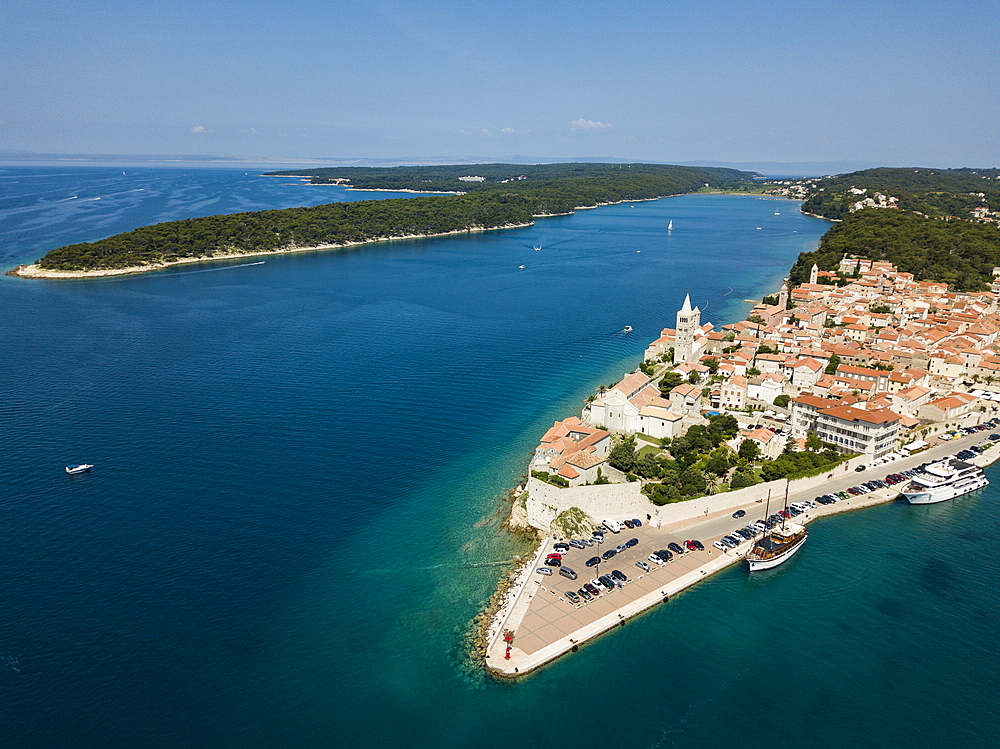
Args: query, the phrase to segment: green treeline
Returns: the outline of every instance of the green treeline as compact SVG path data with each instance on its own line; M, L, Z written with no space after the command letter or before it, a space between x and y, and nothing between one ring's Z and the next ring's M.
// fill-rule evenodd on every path
M117 269L229 254L273 252L304 247L364 242L395 236L424 235L531 223L536 216L570 212L578 206L665 196L693 191L707 183L718 186L732 180L752 179L752 175L734 170L633 164L626 168L603 164L564 165L545 165L546 181L516 180L505 185L457 182L467 189L465 194L338 203L310 207L221 215L168 222L145 227L94 242L69 245L51 251L38 261L40 268L54 270L86 270ZM538 172L542 167L503 165L480 165L455 167L407 168L406 179L439 179L448 169L453 176L497 174L501 166L515 176ZM387 189L403 189L385 177L398 170L356 169L349 172L380 172L381 180L372 186ZM439 190L445 184L434 182L432 188L426 183L412 189Z
M972 208L986 207L992 210L1000 210L1000 169L968 169L879 168L828 177L811 182L810 196L802 206L804 212L835 220L844 219L850 215L850 205L876 192L898 198L898 209L939 217L950 216L969 218ZM851 188L866 189L868 195L860 195L850 192Z
M309 177L313 184L324 184L347 179L355 189L480 192L501 189L562 200L563 208L632 199L652 198L695 191L705 186L720 187L731 183L752 182L752 174L732 169L643 164L560 163L532 165L492 164L403 167L340 167L274 172ZM483 181L461 181L462 176L484 177Z
M987 289L993 267L1000 266L1000 228L993 224L981 224L959 220L947 221L940 218L929 218L906 211L887 209L865 209L848 215L824 234L816 251L800 254L790 273L791 283L798 284L808 281L811 266L815 262L822 270L834 270L846 253L879 261L889 261L902 271L912 273L917 280L932 280L946 282L953 290L976 291Z

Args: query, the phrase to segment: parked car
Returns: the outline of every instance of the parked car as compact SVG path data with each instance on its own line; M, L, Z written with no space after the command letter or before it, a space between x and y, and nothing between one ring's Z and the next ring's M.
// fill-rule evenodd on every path
M585 590L590 596L595 597L599 596L602 592L601 589L593 584L593 580L592 582L585 583L581 590Z
M634 526L634 522L630 519L626 519L622 522L628 529L632 529L636 526Z
M598 578L598 582L608 591L613 591L617 587L616 582L613 578L608 575L603 575Z
M563 553L568 553L570 547L568 543L561 542L554 544L553 549L554 552Z
M636 538L632 538L625 542L625 547L632 548L639 544L639 540Z
M660 564L664 564L672 560L673 554L668 550L659 550L650 555L658 558Z
M552 575L552 573L551 569L544 567L536 569L536 572L543 575Z
M713 543L714 547L720 550L724 551L731 547L720 540L718 540Z
M580 540L574 539L569 541L569 543L573 548L582 549L586 547L586 544Z
M565 595L569 602L576 604L580 603L580 598L575 592L571 591L566 591Z
M642 527L642 522L638 519L632 519L633 525L637 528Z
M617 554L616 549L607 549L601 556L604 560L608 560Z
M668 549L675 553L679 555L684 553L684 551L680 545L675 542L670 542L667 546Z
M545 565L553 567L560 567L562 563L561 559L555 558L547 558L544 562Z
M570 568L566 567L562 567L559 572L560 575L567 578L571 580L576 580L578 576L576 572Z
M626 574L619 570L615 569L610 573L612 577L619 581L621 583L625 583L629 579Z
M547 558L554 559L562 559L562 554L559 552L552 552L547 555Z
M593 597L591 593L585 587L581 587L577 592L584 601L587 602L591 601Z
M589 567L593 567L600 564L600 557L594 556L586 561L585 566Z
M618 554L622 553L627 550L627 549L626 545L622 544L619 545L615 547L615 549L616 554Z
M650 572L652 570L646 561L640 560L635 561L635 565L641 569L646 572Z

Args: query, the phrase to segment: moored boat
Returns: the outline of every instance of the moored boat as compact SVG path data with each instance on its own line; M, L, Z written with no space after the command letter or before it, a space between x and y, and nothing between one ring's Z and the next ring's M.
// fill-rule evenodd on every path
M801 548L808 536L808 532L805 527L794 524L789 524L767 534L756 543L745 558L750 571L770 569L779 565L791 557Z
M980 467L955 458L948 458L925 467L922 472L915 474L902 492L902 496L911 504L930 504L946 501L984 487L989 483Z
M75 466L66 466L65 470L67 474L73 475L83 473L90 471L94 466L89 464L80 464Z

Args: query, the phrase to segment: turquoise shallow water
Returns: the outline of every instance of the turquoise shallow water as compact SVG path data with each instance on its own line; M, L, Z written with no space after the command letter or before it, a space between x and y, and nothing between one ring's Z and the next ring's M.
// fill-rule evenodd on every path
M1 278L0 575L5 604L0 623L0 714L4 747L71 746L536 746L613 741L623 746L704 746L737 741L750 747L988 746L997 732L997 506L995 489L932 508L886 506L816 524L807 550L777 571L752 578L732 569L521 683L495 683L464 663L460 635L491 591L509 544L492 519L498 494L517 482L537 437L552 420L575 412L592 388L635 366L644 347L671 319L685 292L718 324L743 313L741 300L774 289L798 252L813 245L827 224L795 213L793 203L735 196L686 196L544 220L529 229L267 258L264 265L208 264L133 278L61 283ZM18 170L0 179L0 258L7 266L33 259L51 247L186 214L321 202L314 189L226 170L150 170L117 199L119 170ZM68 215L60 197L83 194L103 197ZM66 477L61 466L82 460L98 466L89 476ZM357 197L334 187L321 200Z

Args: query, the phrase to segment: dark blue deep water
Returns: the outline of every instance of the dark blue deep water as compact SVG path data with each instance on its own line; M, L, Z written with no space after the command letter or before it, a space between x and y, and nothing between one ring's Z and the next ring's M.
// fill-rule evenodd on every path
M468 621L484 604L513 549L496 522L497 497L518 481L537 438L552 420L576 413L586 394L635 366L646 343L670 325L686 291L716 325L745 315L744 299L774 291L798 252L813 246L828 224L797 214L795 203L749 197L695 195L584 211L517 230L265 258L263 266L236 262L188 266L143 276L66 283L0 277L0 739L2 747L590 747L979 747L1000 745L1000 651L998 470L983 494L924 509L890 505L817 524L808 550L774 573L753 578L732 569L521 683L497 683L466 664L461 643ZM185 216L375 197L234 170L13 168L0 172L0 264L30 262L52 247ZM96 463L90 475L67 477L64 464Z

